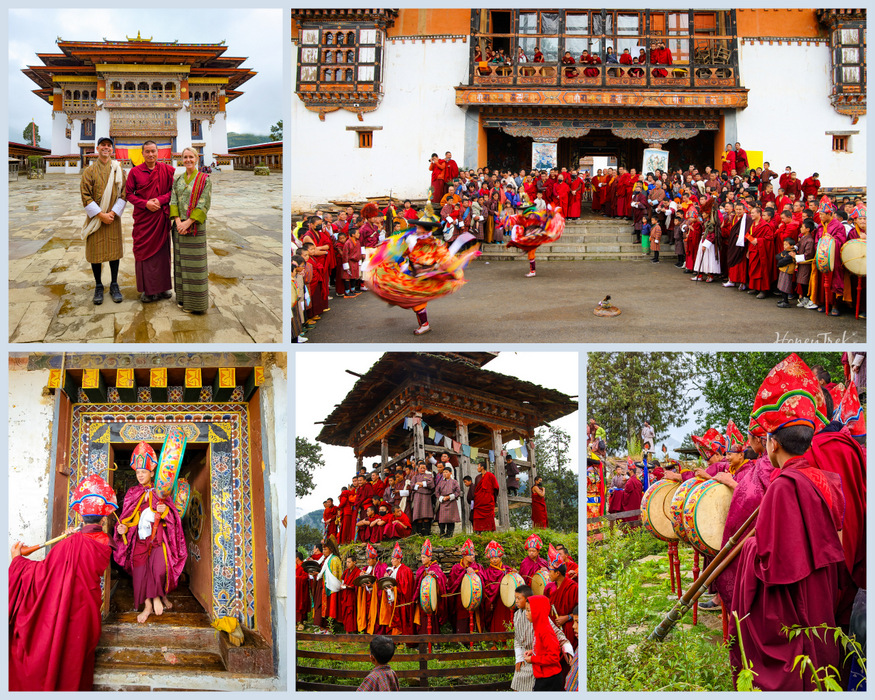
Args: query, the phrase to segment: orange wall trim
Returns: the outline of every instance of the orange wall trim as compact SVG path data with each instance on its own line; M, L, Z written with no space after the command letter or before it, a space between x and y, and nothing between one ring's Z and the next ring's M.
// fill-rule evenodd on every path
M815 9L802 9L781 8L777 9L736 9L737 33L739 38L753 37L818 38L823 38L827 36L826 29L820 25L815 15Z

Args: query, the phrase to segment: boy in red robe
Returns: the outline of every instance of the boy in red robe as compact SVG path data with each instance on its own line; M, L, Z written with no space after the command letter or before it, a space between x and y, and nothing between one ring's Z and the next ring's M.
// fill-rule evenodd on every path
M485 462L481 462L477 464L478 475L474 483L474 508L472 514L473 528L475 532L496 531L494 514L497 494L499 493L499 486L495 476L487 470Z
M387 627L379 622L381 617L380 604L382 596L375 583L358 587L357 595L357 625L359 632L370 634L384 634L388 631ZM374 576L378 580L385 575L387 564L378 561L378 552L369 542L366 547L367 565L362 574L368 574Z
M392 551L391 566L386 570L386 575L395 578L397 585L392 591L389 624L390 633L394 635L413 635L413 618L415 601L414 580L413 573L409 567L403 563L403 551L397 541Z
M485 585L483 574L483 568L475 562L476 551L472 540L467 539L462 547L460 561L452 566L449 577L448 590L450 594L454 596L455 620L455 633L466 634L471 631L471 612L462 603L460 592L464 576L469 573L478 575L481 580L481 585ZM486 632L482 623L481 614L485 600L481 600L481 604L474 612L474 632Z
M485 555L489 562L489 566L481 569L481 577L483 581L483 600L484 616L483 625L491 632L504 632L512 622L514 609L506 606L501 597L501 585L504 575L515 570L502 562L505 553L502 546L493 540L489 542L485 550Z
M135 470L138 483L126 491L121 520L116 526L114 560L133 576L134 601L137 608L144 604L144 610L136 619L143 624L153 612L159 616L173 607L166 595L175 589L186 562L188 554L180 518L170 495L162 496L153 486L153 479L158 463L154 450L146 442L140 442L132 454L131 468Z
M383 539L400 538L406 538L412 534L412 526L409 517L401 510L400 505L395 506L394 513L392 520L384 529Z
M296 551L295 586L295 608L297 629L302 630L309 614L311 606L309 575L303 568L304 555Z
M327 538L333 537L337 538L338 533L336 521L338 514L338 508L333 503L333 498L329 498L324 501L323 522L323 529L324 537Z
M554 621L561 628L572 645L576 650L578 645L578 639L573 627L573 619L571 613L578 604L579 592L579 586L577 581L566 576L567 568L562 560L561 553L551 544L548 549L548 563L550 579L556 584L556 589L550 593L549 599L551 604L555 608L557 616Z
M842 667L843 653L832 634L795 636L791 641L783 631L785 627L837 626L835 607L839 592L839 577L845 566L840 532L844 501L839 478L815 467L803 456L810 446L814 432L828 421L823 412L825 405L817 380L802 360L794 353L773 368L758 390L751 416L767 434L766 448L770 461L777 468L761 503L754 535L743 544L732 600L733 609L741 616L740 633L746 658L754 672L753 685L763 691L796 691L816 689L808 671L795 664L796 657L807 654L815 668ZM741 650L738 640L729 651L734 675L741 670Z
M531 491L531 508L533 524L535 528L546 529L548 526L548 519L544 488L541 476L536 476Z
M354 634L358 632L357 613L357 592L354 581L362 572L357 566L354 556L347 556L342 577L342 588L339 595L339 605L340 619L347 634Z
M17 541L12 547L8 576L9 594L9 691L79 691L92 690L96 649L101 633L101 578L110 562L111 542L103 529L105 518L117 509L117 500L111 487L98 475L92 474L84 479L74 491L72 509L80 515L84 524L80 531L67 529L68 537L52 547L43 561L32 561L21 555L22 543Z
M418 596L423 579L427 575L433 576L437 582L438 592L438 600L437 609L434 613L426 614L420 606L416 605L413 620L416 634L425 634L429 632L439 634L441 625L448 620L448 609L446 597L448 581L440 566L432 558L432 547L430 539L426 539L422 547L420 556L422 564L416 572L414 582L414 594Z
M539 556L539 551L544 546L540 536L536 534L532 534L527 539L524 544L526 551L526 557L521 561L519 572L523 578L527 586L531 586L532 577L539 571L547 571L547 561Z

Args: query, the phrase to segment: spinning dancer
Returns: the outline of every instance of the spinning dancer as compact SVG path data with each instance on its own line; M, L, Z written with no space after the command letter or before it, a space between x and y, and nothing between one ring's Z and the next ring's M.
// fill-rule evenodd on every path
M439 220L429 217L427 213L425 218L410 222L412 227L382 242L375 250L363 273L368 289L391 305L415 310L419 325L413 334L420 335L430 331L426 309L427 302L454 292L465 283L463 271L466 265L481 252L476 245L460 253L461 247L475 238L472 234L466 233L457 237L449 248L431 233L441 225Z
M537 248L546 243L552 243L559 239L565 227L565 220L561 213L561 207L552 208L549 204L546 209L537 209L533 206L526 207L520 214L514 214L504 217L502 223L505 231L511 231L511 240L506 244L508 248L515 247L526 252L529 260L530 270L525 277L536 277L535 257Z

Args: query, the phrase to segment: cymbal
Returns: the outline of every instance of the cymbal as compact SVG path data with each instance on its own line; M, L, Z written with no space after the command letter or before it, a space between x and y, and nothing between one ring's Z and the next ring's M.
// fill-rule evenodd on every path
M384 576L377 580L376 583L377 587L381 589L386 590L397 586L397 580L390 576Z
M305 560L302 564L302 568L309 574L318 574L321 569L321 565L317 562L313 560Z
M370 574L363 574L354 579L353 584L356 586L362 586L371 585L375 583L376 577Z

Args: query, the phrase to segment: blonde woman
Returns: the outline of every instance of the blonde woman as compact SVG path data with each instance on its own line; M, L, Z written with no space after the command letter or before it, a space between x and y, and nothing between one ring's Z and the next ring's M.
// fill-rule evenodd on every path
M171 193L170 208L174 254L174 287L176 291L177 305L187 312L198 314L206 312L209 306L206 233L206 219L211 200L211 182L209 176L198 171L199 155L195 148L188 147L182 150L182 158L185 171L175 177Z

